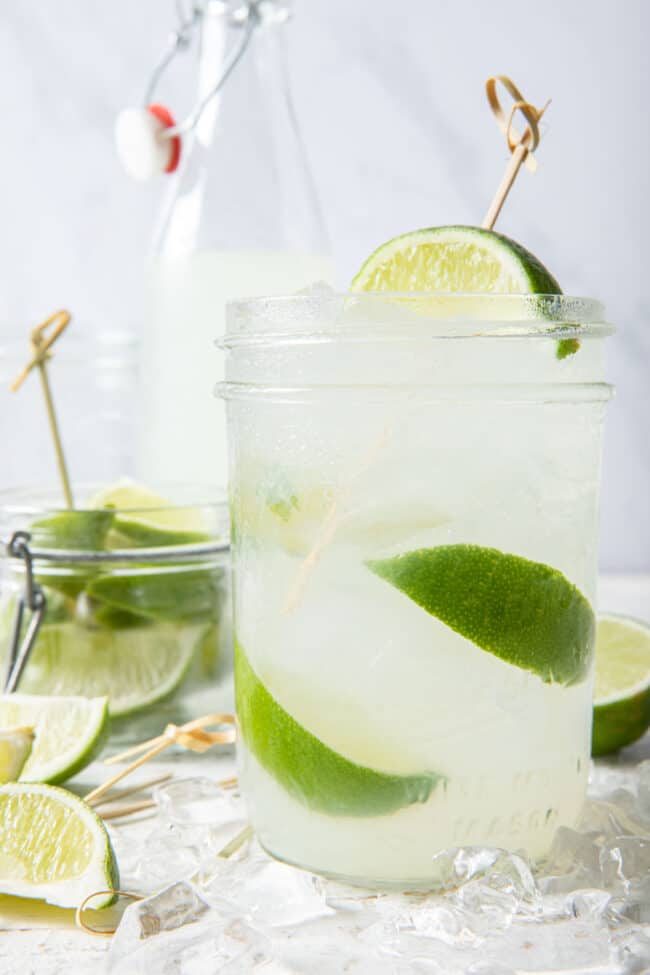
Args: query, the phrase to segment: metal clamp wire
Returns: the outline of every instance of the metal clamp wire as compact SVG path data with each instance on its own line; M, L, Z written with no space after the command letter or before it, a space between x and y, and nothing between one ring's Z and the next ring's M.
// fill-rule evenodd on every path
M10 694L16 690L44 618L47 607L45 592L35 580L33 570L33 554L29 547L30 535L26 532L16 532L12 537L7 548L10 555L25 562L25 593L19 597L15 612L10 640L7 671L4 686L4 693ZM21 644L21 637L26 607L32 614Z
M225 61L221 75L212 88L184 120L176 125L163 129L160 133L161 138L169 139L193 130L210 101L217 95L246 51L255 28L261 22L258 7L259 0L249 0L245 17L241 21L243 32L238 44L234 47ZM155 91L162 76L177 53L190 45L192 36L203 14L202 8L195 4L190 15L182 19L178 29L174 32L168 45L153 73L145 93L144 104L146 108L153 100ZM232 20L235 25L240 26L239 20ZM177 4L177 11L181 14L181 8Z

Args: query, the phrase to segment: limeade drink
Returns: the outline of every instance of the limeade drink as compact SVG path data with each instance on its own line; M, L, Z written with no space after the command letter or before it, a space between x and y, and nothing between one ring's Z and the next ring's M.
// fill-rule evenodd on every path
M234 564L235 663L242 785L259 841L278 858L364 884L427 886L445 882L437 855L446 848L476 845L522 850L534 860L545 855L558 825L574 826L584 800L590 753L597 507L602 413L609 391L602 381L602 309L596 302L538 296L365 294L232 305L226 342Z

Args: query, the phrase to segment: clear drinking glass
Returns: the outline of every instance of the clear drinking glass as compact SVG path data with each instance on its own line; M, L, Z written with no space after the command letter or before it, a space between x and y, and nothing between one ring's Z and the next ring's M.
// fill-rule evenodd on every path
M280 298L230 304L226 340L227 380L221 388L228 410L234 586L235 669L241 784L259 840L277 858L366 885L428 886L442 882L434 856L444 848L474 845L522 849L534 860L544 855L558 826L575 824L585 795L590 753L597 519L602 419L611 388L603 382L603 339L610 331L598 302L561 296L367 295Z
M46 596L46 612L16 689L23 693L96 696L108 695L112 743L136 741L160 733L168 722L180 723L219 709L217 685L224 670L224 649L230 641L227 607L227 511L225 502L187 502L187 491L166 487L166 495L179 501L172 507L153 509L116 508L64 510L53 492L0 492L0 537L6 546L16 531L28 532L35 581ZM12 629L19 600L26 592L27 579L25 560L6 554L0 563L0 671L5 675L12 651ZM27 606L20 636L24 639L31 616ZM79 488L79 498L93 493Z

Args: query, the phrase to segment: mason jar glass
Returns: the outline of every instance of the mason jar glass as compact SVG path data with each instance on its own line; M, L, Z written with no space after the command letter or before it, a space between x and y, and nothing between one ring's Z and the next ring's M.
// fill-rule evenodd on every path
M220 392L227 400L234 586L235 673L241 784L260 843L276 858L366 886L431 887L444 882L436 855L445 848L479 845L525 851L534 861L544 856L558 826L574 826L584 800L590 753L598 500L603 413L611 391L603 377L603 339L610 331L599 302L562 296L332 294L268 299L230 304L226 339L227 371Z
M112 745L130 743L161 733L169 721L178 724L224 708L219 699L219 679L228 668L229 628L228 618L227 509L224 500L196 502L197 492L165 487L165 496L178 502L163 508L98 508L62 509L54 492L0 491L0 536L6 553L0 564L0 666L7 689L34 694L108 696ZM28 647L24 664L11 676L12 665L19 661L31 618L30 581L25 555L31 560L34 582L45 597L45 612L33 646ZM26 603L18 639L14 639L14 625L21 598ZM92 490L79 488L78 497L91 496ZM18 544L10 545L16 532L20 532Z

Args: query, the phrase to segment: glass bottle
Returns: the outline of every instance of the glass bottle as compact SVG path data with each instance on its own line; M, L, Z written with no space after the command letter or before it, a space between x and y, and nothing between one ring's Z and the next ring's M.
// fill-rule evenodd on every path
M222 373L221 355L214 343L224 332L225 303L232 298L298 291L317 281L332 281L333 271L326 234L291 103L283 38L289 10L286 0L241 3L230 0L207 0L202 13L196 100L198 104L219 80L232 45L239 43L249 17L256 18L247 47L220 92L209 101L192 132L184 139L181 162L165 202L147 275L147 312L141 351L140 383L142 403L139 461L141 477L152 482L177 478L204 484L226 483L226 434L222 405L213 396L215 381Z

